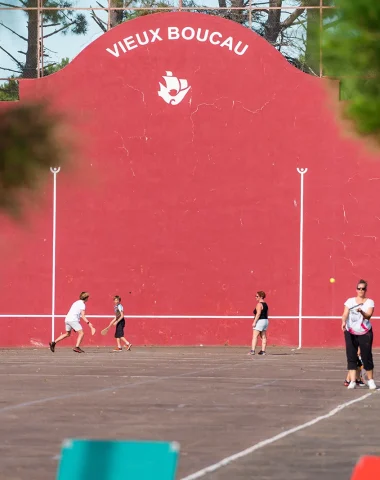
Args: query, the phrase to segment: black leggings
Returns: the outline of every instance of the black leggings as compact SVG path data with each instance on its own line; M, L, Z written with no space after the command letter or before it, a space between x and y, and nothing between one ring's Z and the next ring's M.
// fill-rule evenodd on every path
M372 353L373 333L372 329L364 335L354 335L347 331L344 332L346 346L347 364L347 370L357 370L358 348L360 346L360 354L365 370L373 370L374 366Z

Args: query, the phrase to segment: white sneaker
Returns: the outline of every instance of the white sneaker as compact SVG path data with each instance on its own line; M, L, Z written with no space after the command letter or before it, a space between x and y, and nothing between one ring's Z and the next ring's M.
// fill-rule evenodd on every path
M355 389L356 387L356 382L351 381L347 388L348 389Z
M367 383L370 390L376 390L377 388L377 387L373 379L369 379Z

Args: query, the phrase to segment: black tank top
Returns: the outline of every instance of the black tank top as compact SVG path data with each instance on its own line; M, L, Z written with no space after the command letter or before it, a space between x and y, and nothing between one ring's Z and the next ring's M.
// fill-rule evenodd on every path
M268 306L266 302L262 302L262 311L261 311L259 319L268 319ZM253 313L255 316L257 312L256 307L253 312Z

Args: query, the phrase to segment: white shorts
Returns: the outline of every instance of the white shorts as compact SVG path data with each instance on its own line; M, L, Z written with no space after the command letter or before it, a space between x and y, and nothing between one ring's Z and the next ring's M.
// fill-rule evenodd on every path
M253 329L261 332L267 330L269 323L268 319L259 319L256 323L255 327L253 327Z
M69 331L73 330L76 332L81 331L82 329L82 327L79 321L75 321L75 320L73 321L65 321L65 324L66 332L71 332Z

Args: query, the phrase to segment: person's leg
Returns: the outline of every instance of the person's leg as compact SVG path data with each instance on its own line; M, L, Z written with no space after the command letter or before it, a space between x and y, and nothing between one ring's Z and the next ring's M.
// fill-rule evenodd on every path
M71 333L71 328L70 326L66 324L65 327L66 329L66 333L62 334L54 341L49 343L50 350L54 353L55 351L55 347L57 343L65 339L66 338L70 337Z
M367 377L369 381L373 380L373 371L374 367L372 351L373 337L373 333L372 329L365 334L358 337L359 341L362 362L365 370L366 370Z
M119 323L120 325L119 336L122 341L127 345L129 345L129 341L128 343L124 336L125 320L126 319L122 319ZM119 342L119 346L121 349L120 340Z
M262 352L266 352L267 340L266 330L265 330L261 332L260 333L260 334L262 342L262 349L261 347Z
M132 344L131 342L127 342L129 341L124 337L123 336L124 343L125 341L125 345L127 348L127 350L130 350L132 348Z
M79 348L84 336L84 332L82 328L81 330L77 331L78 336L77 337L76 348Z
M357 355L358 343L357 345L356 335L352 335L347 331L345 331L344 334L346 346L347 367L348 371L348 377L350 381L350 387L355 389L356 383Z
M116 324L115 335L115 337L117 345L114 351L121 351L122 349L120 340L123 335L123 330L121 322L123 321L121 321Z
M260 334L262 342L262 350L260 351L264 352L266 351L267 341L267 331L269 324L269 323L268 319L261 320L263 321L262 326Z
M257 330L253 330L252 343L251 353L252 352L254 352L257 344L257 340L260 333L261 332Z
M68 324L77 334L76 346L74 347L73 351L77 353L84 353L84 352L80 347L80 345L82 341L84 336L84 332L82 327L79 321L70 321L72 322L68 322Z
M59 336L54 342L56 344L65 339L66 338L70 337L71 333L71 331L68 331L64 333Z

